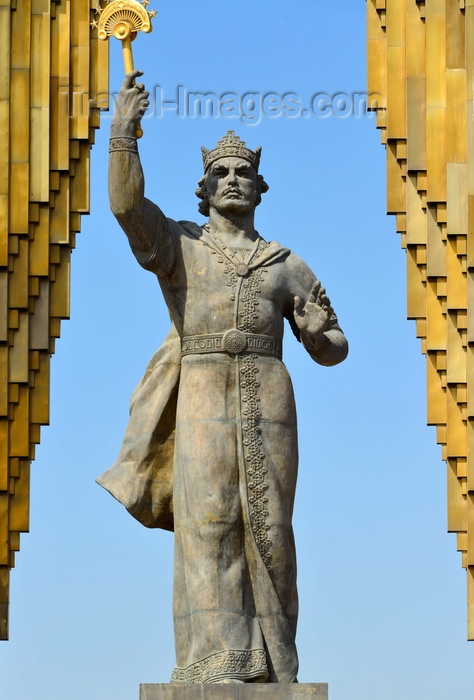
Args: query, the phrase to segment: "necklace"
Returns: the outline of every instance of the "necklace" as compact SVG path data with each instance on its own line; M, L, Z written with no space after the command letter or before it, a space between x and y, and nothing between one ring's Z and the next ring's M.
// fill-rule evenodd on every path
M250 266L252 259L259 256L262 251L269 245L261 238L257 232L257 238L251 249L227 246L216 234L211 232L208 224L205 224L203 227L212 238L220 251L234 264L236 274L241 277L247 276L250 271Z

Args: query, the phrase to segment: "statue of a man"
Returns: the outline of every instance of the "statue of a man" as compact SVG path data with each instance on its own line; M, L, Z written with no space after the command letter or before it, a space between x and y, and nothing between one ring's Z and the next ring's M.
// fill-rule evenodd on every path
M111 209L124 230L139 264L157 276L172 319L172 330L151 362L133 397L130 421L117 463L98 480L143 524L175 531L174 610L176 664L171 683L262 682L296 683L298 665L295 641L298 608L292 516L298 463L296 416L291 380L281 359L284 318L311 357L321 365L332 366L346 359L348 346L324 289L306 264L288 249L263 239L254 228L254 212L268 186L259 172L260 150L252 151L231 131L210 151L203 149L204 175L199 184L200 212L209 218L205 225L168 219L155 204L144 197L144 182L135 135L149 100L143 85L134 85L136 70L123 83L111 129L109 187Z

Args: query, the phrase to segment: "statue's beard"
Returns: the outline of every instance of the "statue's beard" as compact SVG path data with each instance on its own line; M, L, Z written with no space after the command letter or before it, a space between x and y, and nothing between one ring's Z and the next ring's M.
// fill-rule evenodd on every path
M255 208L255 203L246 199L221 199L216 202L214 198L210 198L209 202L210 206L223 215L228 214L245 214L251 211ZM242 197L242 192L238 192ZM237 194L237 190L232 190L235 191Z

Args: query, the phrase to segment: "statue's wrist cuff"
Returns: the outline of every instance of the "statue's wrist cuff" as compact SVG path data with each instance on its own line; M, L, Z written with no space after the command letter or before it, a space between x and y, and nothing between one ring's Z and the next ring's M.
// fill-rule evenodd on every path
M111 137L109 143L109 153L120 151L128 151L134 153L138 153L137 139L134 137Z

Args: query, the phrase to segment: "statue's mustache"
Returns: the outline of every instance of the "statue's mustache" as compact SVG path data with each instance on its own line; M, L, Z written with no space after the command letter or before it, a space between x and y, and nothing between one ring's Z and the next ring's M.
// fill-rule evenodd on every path
M228 194L237 194L242 195L242 192L239 187L235 186L233 186L225 189L223 193L223 196L226 196Z

